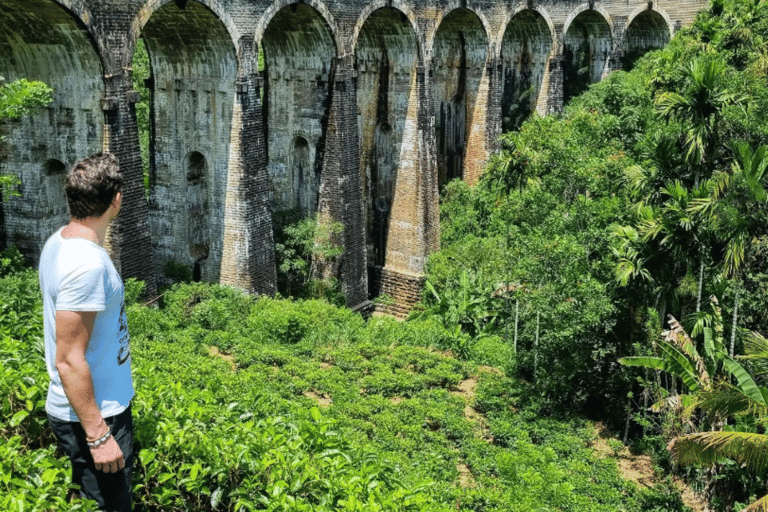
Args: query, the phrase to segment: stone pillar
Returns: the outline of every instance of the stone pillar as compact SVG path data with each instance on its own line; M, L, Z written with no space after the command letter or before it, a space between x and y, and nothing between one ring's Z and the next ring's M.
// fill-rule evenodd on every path
M121 67L116 71L108 72L105 78L105 97L102 101L102 106L105 116L105 133L104 142L107 150L117 157L125 183L122 191L123 199L121 212L111 226L106 244L115 265L123 279L136 278L146 283L145 296L155 297L157 293L153 255L148 218L148 209L145 192L135 105L140 99L139 93L132 90L132 81L129 72ZM124 49L120 48L115 54L121 55Z
M468 135L464 168L464 180L471 185L475 185L484 172L490 150L494 145L492 138L498 139L498 132L494 131L494 116L490 110L494 76L493 63L490 59L483 68L480 80L473 112L471 125L467 127ZM498 120L500 124L501 116L499 110Z
M322 171L318 210L320 222L331 220L341 223L344 227L339 243L344 247L338 266L333 272L340 276L348 307L355 308L362 305L368 300L368 278L366 264L365 208L361 170L359 168L360 156L357 111L357 72L354 67L354 56L350 54L341 58L336 58L332 67L330 92L331 98Z
M417 84L419 95L419 146L420 174L419 193L423 239L423 247L422 266L418 273L424 273L426 258L430 253L439 250L440 240L439 205L439 189L437 163L437 145L435 127L435 113L433 88L432 84L433 70L427 66L423 68L419 67L417 71ZM481 105L479 109L484 115L487 102L487 91L478 94L477 104ZM485 124L484 116L480 123ZM487 83L484 76L483 83Z
M271 213L268 207L268 192L269 186L265 135L260 94L262 84L256 70L257 49L252 37L245 36L239 41L238 56L239 66L232 126L232 134L230 148L230 163L225 202L224 242L220 282L252 293L263 294L274 294L276 290L276 272Z
M404 317L412 306L420 300L424 279L423 275L427 256L438 249L440 233L439 222L438 182L433 97L431 82L432 76L431 69L418 65L414 81L413 93L407 116L400 167L398 172L395 196L390 223L385 266L374 280L378 285L377 294L385 294L394 299L394 305L382 307L387 312Z
M547 83L547 94L546 115L562 112L564 105L564 56L558 48L558 52L554 56L550 58L547 73L548 78Z
M604 78L611 72L621 70L623 69L625 52L624 49L624 39L627 27L627 16L616 16L612 18L613 22L611 29L612 34L613 48L608 60L608 73L604 74Z
M502 61L499 57L495 55L488 60L486 67L486 73L489 78L488 96L487 103L487 140L486 145L489 154L497 152L501 149L501 144L499 138L502 132L502 106L503 84L503 65Z

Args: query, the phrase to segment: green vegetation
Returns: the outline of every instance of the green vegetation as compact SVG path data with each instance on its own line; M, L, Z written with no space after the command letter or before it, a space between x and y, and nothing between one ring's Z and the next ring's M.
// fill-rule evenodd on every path
M8 119L19 119L33 113L38 109L51 103L53 90L44 83L37 81L29 81L25 79L20 79L6 84L4 77L0 76L0 123ZM0 172L0 203L3 197L19 195L16 188L20 182L17 176L13 174L7 174ZM0 144L2 144L2 137L0 137Z
M377 317L366 319L331 304L340 298L336 284L317 285L317 261L338 258L337 225L323 227L293 211L275 214L275 236L281 293L304 300L256 299L227 288L181 282L168 289L157 308L135 304L142 284L127 284L137 391L135 406L139 460L133 486L142 504L150 510L280 510L687 511L669 480L645 490L620 478L614 461L595 455L595 430L586 418L600 419L635 449L649 452L662 472L685 476L715 511L765 510L768 342L756 332L768 333L768 182L768 3L764 0L714 0L692 27L680 31L666 48L638 59L632 72L616 72L571 101L562 115L530 118L502 138L502 147L475 188L456 181L445 186L441 210L442 249L430 257L423 302L406 322ZM41 360L40 305L35 272L23 268L15 252L0 255L0 397L0 509L66 510L67 462L54 453L42 410L46 378ZM149 77L149 60L139 45L134 66L136 80ZM149 112L137 111L147 156ZM623 452L622 441L606 442L614 457ZM168 268L178 281L189 281L188 271Z
M733 390L759 405L765 378L750 359L741 359L749 331L768 332L766 284L768 126L763 122L768 112L768 1L715 0L690 28L680 31L665 49L644 55L630 72L616 72L571 101L562 115L527 119L518 131L502 135L503 151L492 157L486 173L474 189L456 181L445 188L441 212L442 250L430 257L423 309L413 317L434 318L472 340L499 339L508 348L499 364L532 385L550 407L567 407L607 421L617 432L653 453L661 466L682 473L703 492L713 510L733 511L765 494L765 468L723 441L766 433L761 410L740 399L729 409L713 409L707 398L731 381ZM700 454L692 446L710 443L699 461L718 464L683 469L673 465L696 459L664 449L674 439L688 453ZM702 297L715 296L712 311L702 305ZM658 339L676 331L674 339Z
M150 101L151 93L147 86L145 81L152 79L151 63L144 39L142 38L137 41L132 64L133 71L132 76L134 90L141 94L141 99L136 105L136 114L139 133L139 140L146 196L149 197L150 183L150 130L151 118Z
M235 290L208 284L178 284L166 291L159 309L136 304L143 285L130 281L126 292L137 394L134 405L138 459L133 488L141 504L151 510L295 510L544 511L685 511L677 495L664 486L644 491L620 478L614 460L598 458L589 446L597 435L588 421L572 417L552 418L525 383L505 376L503 372L451 357L457 338L434 320L400 322L386 317L368 320L322 301L295 302L247 296ZM68 462L55 453L43 411L47 379L42 359L41 307L36 272L16 266L0 279L0 392L4 398L0 410L0 509L77 510L64 502L68 484Z

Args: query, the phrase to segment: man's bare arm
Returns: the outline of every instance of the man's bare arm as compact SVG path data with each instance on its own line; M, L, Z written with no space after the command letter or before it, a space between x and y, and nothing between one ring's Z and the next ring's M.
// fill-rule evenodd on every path
M85 355L94 325L96 312L56 311L56 364L67 399L74 410L88 438L93 439L100 437L107 430L95 398L91 373ZM107 442L91 450L97 469L107 472L115 472L124 466L122 452L114 439L110 438Z

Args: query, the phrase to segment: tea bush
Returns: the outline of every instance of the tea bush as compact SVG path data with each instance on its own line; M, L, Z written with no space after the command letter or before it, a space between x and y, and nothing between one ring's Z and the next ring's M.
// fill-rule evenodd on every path
M159 308L136 303L142 285L130 282L126 284L136 395L134 400L136 464L133 483L136 499L145 509L169 511L312 510L409 511L508 510L650 511L670 493L663 489L642 493L619 477L614 462L599 459L586 447L590 435L585 420L547 418L524 382L506 377L505 373L452 357L454 335L433 319L400 322L387 318L364 319L350 311L315 300L297 302L253 297L225 287L196 283L174 285L166 291ZM68 460L56 456L43 411L47 376L42 361L40 299L34 271L23 271L0 279L0 298L5 314L0 321L0 393L5 397L0 414L0 453L13 452L12 465L0 462L0 504L27 510L67 510ZM496 351L495 338L477 340L478 363L507 360L505 353L483 355L483 350ZM470 378L478 383L473 395L463 389ZM33 491L21 482L34 482Z

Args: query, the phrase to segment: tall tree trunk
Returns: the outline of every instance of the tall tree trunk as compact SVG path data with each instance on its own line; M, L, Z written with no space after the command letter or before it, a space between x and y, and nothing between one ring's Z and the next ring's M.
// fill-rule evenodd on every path
M537 372L538 366L539 339L540 325L540 313L541 312L537 311L537 317L536 330L534 350L534 382L536 379Z
M738 275L736 276L735 293L734 304L733 317L731 337L730 344L730 356L733 357L735 348L735 342L737 326L738 312L739 301L740 287L740 279Z
M514 341L513 348L515 356L517 356L518 329L519 323L519 299L517 299L516 302L515 314L514 335Z
M703 283L704 271L704 263L703 254L700 257L700 265L699 272L698 289L696 310L697 313L700 313Z
M628 397L627 408L627 412L624 432L623 439L623 443L626 444L628 440L628 433L630 425L631 413L631 399L632 398Z

